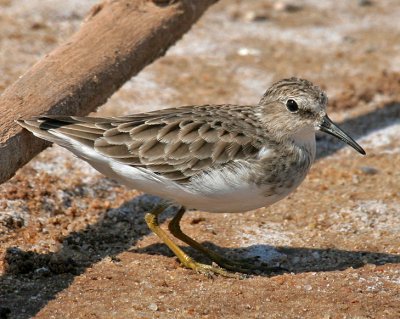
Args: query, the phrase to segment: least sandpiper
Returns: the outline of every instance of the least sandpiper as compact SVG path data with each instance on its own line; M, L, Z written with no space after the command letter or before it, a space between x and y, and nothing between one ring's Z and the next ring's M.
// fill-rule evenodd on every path
M38 137L61 145L92 165L95 169L129 187L162 197L165 202L146 214L145 219L149 227L175 254L184 266L203 273L216 273L228 276L232 274L224 269L244 271L248 268L241 263L227 259L207 249L181 231L180 221L187 208L219 213L243 212L270 205L280 200L296 189L306 176L314 160L316 147L315 132L319 130L335 136L350 145L361 154L366 153L351 137L333 123L326 114L327 96L320 88L303 79L289 78L275 83L265 93L257 105L217 105L187 106L119 117L105 118L45 115L25 120L18 120L18 123ZM198 263L179 248L164 230L159 227L158 216L170 204L179 204L181 208L168 225L172 235L205 254L222 267Z

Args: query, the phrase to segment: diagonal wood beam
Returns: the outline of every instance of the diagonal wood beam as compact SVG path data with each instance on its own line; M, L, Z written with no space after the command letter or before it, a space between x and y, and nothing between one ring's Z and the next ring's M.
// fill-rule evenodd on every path
M78 32L73 35L69 40L54 50L34 65L20 78L3 92L0 99L0 183L12 177L16 171L49 144L22 130L13 120L19 118L27 118L44 113L57 114L84 115L94 110L104 102L125 82L151 62L163 55L169 47L182 37L198 19L208 7L219 0L106 0L93 8Z

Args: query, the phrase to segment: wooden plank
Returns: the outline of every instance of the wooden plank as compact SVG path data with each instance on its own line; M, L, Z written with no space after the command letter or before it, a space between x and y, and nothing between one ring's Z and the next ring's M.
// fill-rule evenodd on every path
M26 163L49 144L22 130L13 120L20 118L27 118L44 113L53 114L85 115L106 102L107 98L125 82L147 65L164 54L169 47L182 37L209 6L219 0L152 0L107 0L93 7L81 28L66 42L40 60L0 96L0 183L12 177L17 169Z

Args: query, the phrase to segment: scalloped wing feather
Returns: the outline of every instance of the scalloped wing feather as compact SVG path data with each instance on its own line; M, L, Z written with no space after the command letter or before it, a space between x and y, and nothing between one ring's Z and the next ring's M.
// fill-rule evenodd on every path
M57 131L85 145L93 148L99 153L121 163L133 166L146 168L157 174L180 183L188 182L191 177L215 166L222 166L236 160L256 157L261 148L265 133L250 106L241 107L230 105L224 105L218 106L206 105L198 107L185 107L112 118L106 118L55 116L43 116L21 122L20 124L48 140L60 144L59 137L55 138L50 132ZM239 117L245 121L238 121Z

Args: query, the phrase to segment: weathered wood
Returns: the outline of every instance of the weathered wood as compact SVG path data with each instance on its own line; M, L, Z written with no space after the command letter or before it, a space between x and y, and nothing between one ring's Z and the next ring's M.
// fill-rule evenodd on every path
M210 5L219 0L180 0L176 1L122 0L108 0L93 7L83 26L65 43L57 48L37 63L12 85L6 89L0 97L0 183L12 177L15 171L46 147L48 143L34 137L13 122L18 118L26 118L43 113L85 115L99 106L126 81L147 65L160 56L185 33Z

